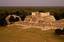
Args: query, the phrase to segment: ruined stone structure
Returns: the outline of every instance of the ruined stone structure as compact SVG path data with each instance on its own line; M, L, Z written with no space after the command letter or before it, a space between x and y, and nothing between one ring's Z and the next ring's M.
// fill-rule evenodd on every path
M9 20L11 16L13 16L15 19L16 17L20 20L18 21L21 21L21 18L20 17L16 15L8 15L5 19L8 25L12 23L9 21ZM12 19L12 21L13 21L13 20Z
M49 12L44 12L46 13L40 12L42 13L38 12L32 12L32 15L31 16L27 16L24 21L23 23L24 25L33 26L38 26L43 28L41 29L45 28L44 29L56 28L54 27L55 19L52 15L51 16Z
M22 29L33 28L40 28L42 30L55 29L58 27L60 27L58 24L57 26L58 22L57 23L54 17L55 16L50 15L50 13L48 12L42 13L44 12L32 12L32 15L31 16L27 16L23 22L15 22L17 23L11 25L15 25L19 27L16 28L21 28L22 26ZM64 23L63 22L63 24L64 24ZM61 27L62 27L62 26L61 25Z

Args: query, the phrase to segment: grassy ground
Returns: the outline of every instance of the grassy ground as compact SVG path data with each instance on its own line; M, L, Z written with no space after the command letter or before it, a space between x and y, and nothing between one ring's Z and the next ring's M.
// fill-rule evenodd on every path
M54 35L54 30L41 31L40 29L28 29L24 30L20 29L22 30L18 29L12 29L14 30L10 29L12 30L6 29L6 26L5 28L1 27L0 30L0 42L64 42L64 36L60 36Z

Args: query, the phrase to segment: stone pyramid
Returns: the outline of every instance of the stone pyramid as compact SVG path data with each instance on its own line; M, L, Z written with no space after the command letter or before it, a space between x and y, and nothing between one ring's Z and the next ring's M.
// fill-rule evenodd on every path
M50 15L50 13L48 12L42 13L44 12L41 13L37 12L33 12L31 16L27 16L25 19L23 23L25 24L23 25L33 26L31 27L36 26L38 26L46 29L55 28L55 21L56 21L54 17L55 16Z

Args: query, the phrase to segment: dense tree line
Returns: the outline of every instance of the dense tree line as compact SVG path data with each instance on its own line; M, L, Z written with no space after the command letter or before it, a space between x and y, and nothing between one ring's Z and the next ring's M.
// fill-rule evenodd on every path
M15 14L21 16L22 18L28 16L26 15L31 15L32 10L33 11L37 11L48 12L48 11L52 14L50 15L54 15L54 16L57 20L62 19L64 18L64 8L62 7L0 7L0 18L4 18L10 14Z

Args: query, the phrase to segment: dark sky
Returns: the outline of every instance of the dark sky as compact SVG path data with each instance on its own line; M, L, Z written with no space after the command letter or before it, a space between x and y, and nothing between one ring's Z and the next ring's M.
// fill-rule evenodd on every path
M0 6L64 6L64 0L0 0Z

